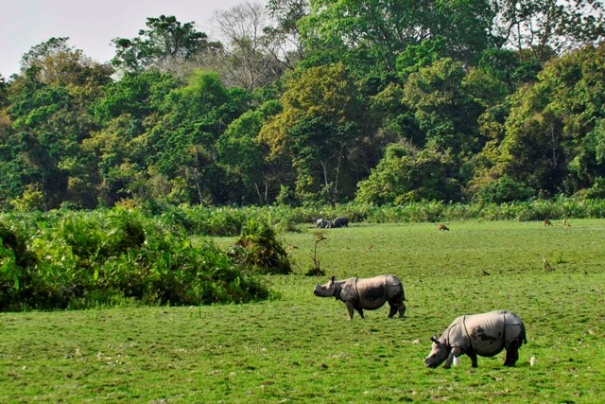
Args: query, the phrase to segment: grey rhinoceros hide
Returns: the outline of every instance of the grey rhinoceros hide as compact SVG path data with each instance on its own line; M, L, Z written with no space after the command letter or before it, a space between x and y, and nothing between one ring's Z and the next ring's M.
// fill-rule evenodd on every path
M349 219L345 217L338 217L332 221L332 227L335 228L348 227L349 221Z
M325 220L322 218L316 220L316 228L320 228L322 229L327 228L331 228L332 227L332 223L329 221Z
M388 317L391 318L398 312L400 318L404 316L406 309L404 302L405 298L403 286L399 279L393 275L380 275L370 278L350 278L336 281L333 276L329 282L323 285L316 285L314 291L315 295L321 297L333 297L344 302L348 310L349 318L352 319L355 311L359 313L360 317L364 318L363 310L374 310L380 308L388 301L390 308Z
M514 313L508 311L500 310L485 313L460 316L455 319L439 338L431 337L433 342L431 352L425 359L425 365L434 369L445 361L444 368L449 368L455 358L463 354L469 355L473 367L477 367L477 356L491 357L506 349L506 355L505 366L514 366L519 356L518 351L522 344L527 342L526 338L525 327L521 319Z

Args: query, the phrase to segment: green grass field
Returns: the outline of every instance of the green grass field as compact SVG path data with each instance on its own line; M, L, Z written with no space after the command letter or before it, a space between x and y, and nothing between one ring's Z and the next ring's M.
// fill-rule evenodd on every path
M547 228L537 222L448 222L449 232L438 231L435 224L370 225L353 223L350 228L324 230L327 239L318 244L317 256L327 276L316 278L302 275L313 265L314 228L281 235L294 263L294 275L265 277L277 296L270 301L255 304L194 307L129 307L61 312L0 313L0 402L79 402L206 403L310 402L315 403L430 402L593 403L605 401L605 220L572 220L568 229L557 223ZM422 363L430 348L430 335L440 334L457 315L506 308L519 314L526 324L529 343L521 348L517 368L503 368L503 353L493 358L479 357L479 368L472 369L468 357L462 357L458 367L427 369ZM405 319L387 319L387 306L349 321L344 304L333 299L312 296L313 285L326 282L328 277L368 276L386 273L397 274L404 283L408 310ZM228 246L234 239L216 239L217 245ZM555 270L544 270L544 257ZM534 367L528 364L531 356L537 358Z

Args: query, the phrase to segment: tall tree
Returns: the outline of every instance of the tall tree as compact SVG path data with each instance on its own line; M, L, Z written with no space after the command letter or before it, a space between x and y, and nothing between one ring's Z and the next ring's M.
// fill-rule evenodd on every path
M217 73L196 70L189 79L187 85L172 91L168 94L162 107L163 115L147 133L152 150L149 151L148 162L155 170L168 178L174 178L174 184L182 187L183 202L195 204L203 203L218 204L226 202L226 191L222 185L224 181L224 172L217 162L216 141L230 123L248 108L248 93L238 88L228 89L221 81Z
M80 174L78 167L79 143L90 127L90 119L78 107L76 98L63 86L50 86L40 82L36 78L37 68L32 66L13 88L17 91L12 98L10 112L16 137L12 151L14 160L19 162L19 176L22 182L20 191L25 191L27 185L33 186L44 195L44 209L55 208L68 199L68 188L70 173Z
M451 149L455 155L467 156L480 150L482 146L477 127L477 119L483 111L479 98L473 97L468 93L481 81L475 80L469 88L465 80L467 76L462 63L446 58L437 61L431 65L423 68L418 72L411 74L404 87L404 102L413 113L419 128L424 135L426 144L431 144L443 150Z
M12 124L13 134L8 142L12 145L10 156L14 178L19 178L20 186L13 182L13 192L25 192L30 188L42 193L44 208L55 208L66 202L75 206L90 208L96 206L94 169L90 167L90 157L81 148L82 143L97 126L89 113L93 100L101 94L103 86L111 81L112 68L93 62L80 51L69 46L66 38L53 38L34 47L22 58L22 74L14 77L9 90L10 106L8 110Z
M550 196L559 193L571 193L590 187L596 182L600 182L605 174L605 161L602 154L603 120L605 116L603 97L605 78L605 43L596 48L589 46L553 61L538 75L538 81L534 86L521 88L512 99L512 110L505 123L505 135L499 148L500 152L493 170L494 178L506 174L512 179L533 189L535 193Z
M242 87L251 90L274 82L281 74L284 68L283 64L274 58L276 51L270 47L276 44L265 32L264 28L269 24L269 17L263 6L259 3L245 2L226 11L216 13L214 19L219 34L224 40L225 44L222 50L216 54L219 70L222 74L222 79L227 85Z
M517 50L531 50L534 55L543 61L547 60L555 54L561 54L588 44L595 44L605 38L605 26L604 7L602 2L590 0L492 0L492 7L497 13L493 28L494 36L501 38L501 45L505 45Z
M219 44L209 42L206 34L196 30L194 22L181 23L173 16L162 15L157 18L148 18L146 25L148 29L139 30L138 37L130 39L126 38L116 38L112 40L116 50L116 55L112 60L112 64L121 71L128 72L140 72L146 69L153 68L179 75L183 64L213 48L219 48Z
M90 138L84 140L83 148L92 155L91 162L100 180L96 190L100 199L106 206L112 206L122 199L145 200L155 196L159 200L168 192L163 192L164 188L155 193L153 177L157 172L149 169L147 160L152 146L147 132L152 129L161 117L160 111L167 95L177 87L177 82L172 76L153 71L131 74L105 87L104 95L96 100L91 109L97 122L101 128L92 132Z
M218 162L225 168L228 175L228 183L226 187L230 189L232 200L245 204L267 204L273 201L279 192L279 184L278 180L283 172L282 167L276 165L268 158L269 148L258 137L263 124L272 116L282 110L277 100L267 102L257 109L243 114L229 125L225 132L220 137L217 142Z
M364 203L387 204L400 204L412 201L431 200L458 201L462 195L462 187L458 179L458 171L457 159L433 146L419 150L410 145L392 144L386 148L384 157L372 171L369 177L359 182L356 200Z
M110 82L113 69L108 65L96 63L88 57L84 55L83 51L70 46L68 37L52 38L33 47L21 58L21 72L35 72L30 69L35 67L36 78L39 82L51 85L66 85L99 87Z
M264 31L268 38L274 44L269 47L275 59L279 61L290 70L294 70L300 61L304 59L305 54L300 31L298 27L299 21L309 13L307 0L269 0L267 6L270 17L275 21L275 25L264 28Z
M344 195L350 197L353 193L359 168L352 157L356 148L363 147L361 142L364 124L362 112L364 108L358 89L342 64L331 66L324 66L297 71L289 80L281 100L283 111L271 118L261 131L261 138L270 146L272 158L291 160L297 173L296 190L299 198L313 197L318 192L322 192L326 201L333 203Z
M388 71L395 71L396 57L410 45L418 45L424 41L441 38L445 41L449 56L468 63L477 59L484 49L490 46L491 40L488 34L493 18L493 12L487 0L373 0L366 1L354 0L336 1L332 0L310 0L310 15L303 19L301 27L310 46L334 48L344 48L348 54L352 53L361 56L365 53L372 55L373 63Z

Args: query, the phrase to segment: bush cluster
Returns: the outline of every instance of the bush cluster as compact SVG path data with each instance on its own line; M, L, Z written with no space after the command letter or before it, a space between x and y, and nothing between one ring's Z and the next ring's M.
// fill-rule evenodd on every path
M270 293L249 267L236 264L228 255L210 242L205 242L198 247L192 245L186 232L174 224L169 230L161 222L134 212L115 209L110 211L78 212L59 211L33 217L21 225L16 217L4 216L0 229L0 310L83 308L102 305L111 305L126 301L134 301L148 304L191 305L248 301L266 299Z

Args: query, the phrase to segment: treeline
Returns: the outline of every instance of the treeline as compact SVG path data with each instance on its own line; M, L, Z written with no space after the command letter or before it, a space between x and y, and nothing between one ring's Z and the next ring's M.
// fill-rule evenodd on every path
M560 1L502 0L371 0L367 1L299 0L269 0L266 7L249 2L218 14L214 22L221 37L211 39L192 22L182 23L170 16L150 17L136 38L115 38L115 56L109 64L97 63L69 45L69 38L51 38L23 55L21 73L0 80L0 210L11 211L137 206L152 201L164 205L205 205L332 204L354 201L363 204L398 205L425 200L487 204L571 196L587 199L605 197L605 36L602 3L585 0Z

